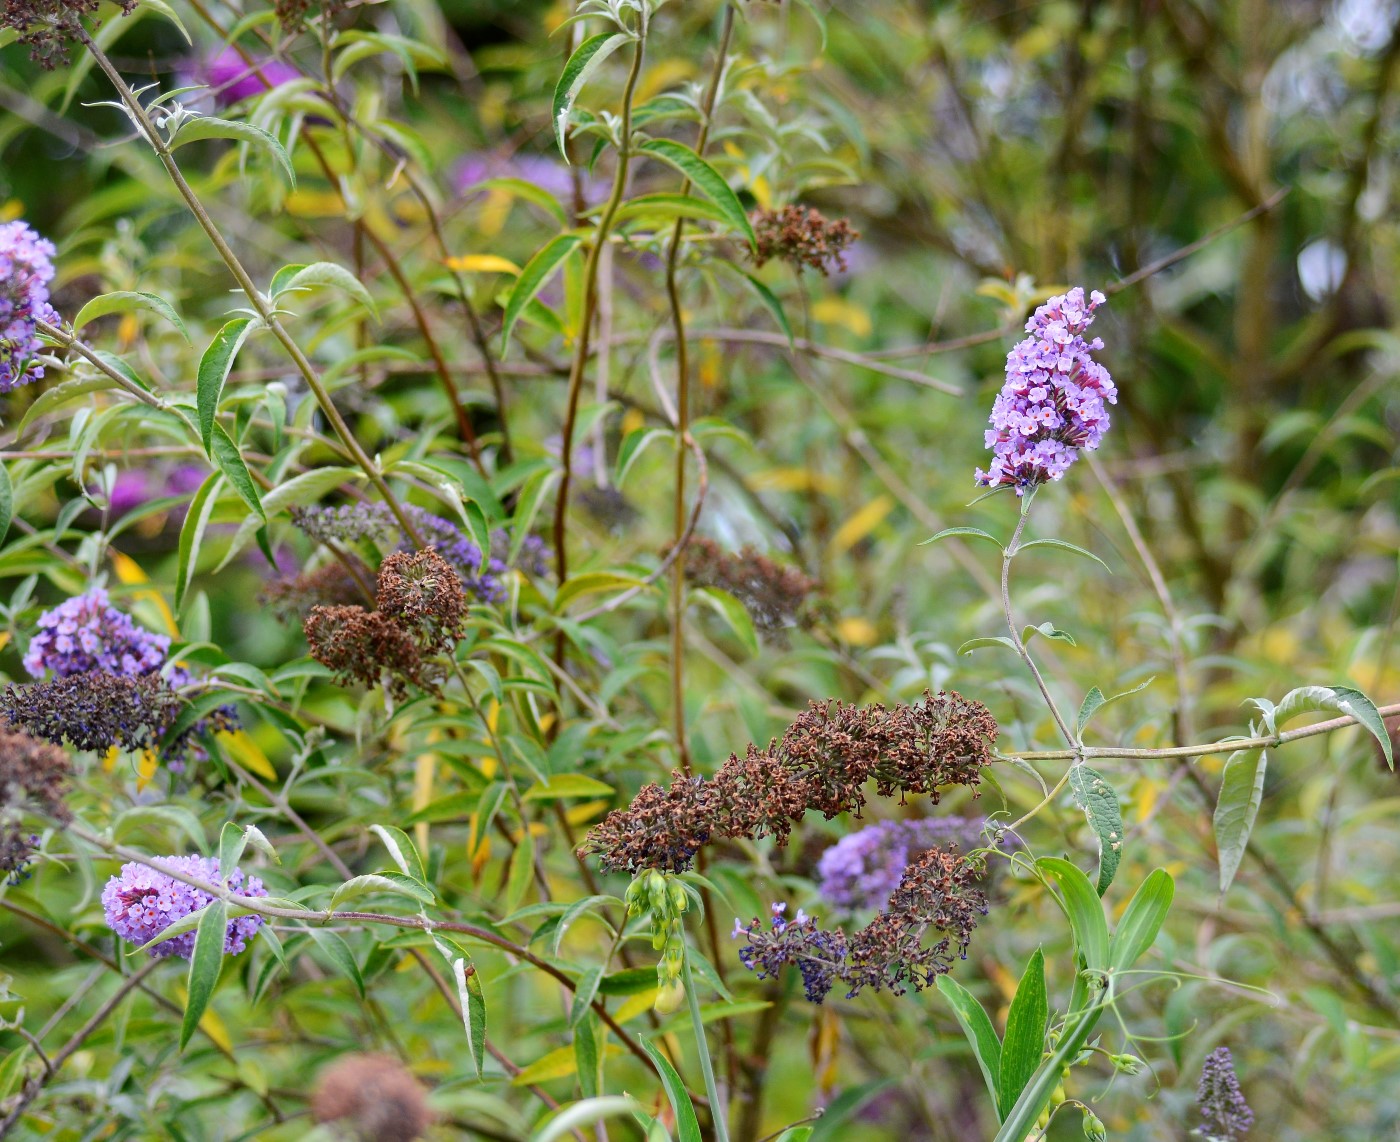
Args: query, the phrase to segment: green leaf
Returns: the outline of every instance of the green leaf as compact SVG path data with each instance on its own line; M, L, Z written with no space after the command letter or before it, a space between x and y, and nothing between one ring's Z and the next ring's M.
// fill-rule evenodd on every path
M535 783L523 793L522 800L553 800L573 798L605 798L613 796L615 792L613 787L586 775L575 773L552 774L546 781Z
M1038 948L1030 958L1010 1005L1002 1050L997 1103L1003 1116L1011 1109L1041 1062L1049 1015L1043 952Z
M1004 549L1001 541L984 530L970 527L954 527L944 529L918 544L920 546L932 544L948 537L967 537L984 539L994 544L1000 550Z
M1143 690L1155 680L1155 676L1147 679L1136 686L1108 697L1096 686L1091 688L1081 704L1076 723L1076 737L1082 741L1083 730L1089 722L1102 707Z
M306 265L294 265L283 267L274 277L270 287L270 296L275 300L287 292L308 292L319 287L332 287L347 294L362 304L378 320L378 310L368 290L361 281L348 270L334 262L319 262Z
M1111 569L1100 557L1081 547L1063 540L1046 538L1031 540L1020 544L1017 549L1018 552L1037 546L1045 546L1070 551L1090 559L1099 564L1112 574Z
M978 1063L995 1108L998 1104L1002 1046L990 1018L976 997L948 974L937 976L937 988L948 1001Z
M223 960L228 920L228 907L225 901L216 899L206 907L198 925L189 967L187 987L188 994L180 1035L180 1049L184 1048L194 1033L207 1007L218 979Z
M388 893L404 896L422 904L431 905L435 903L435 896L430 890L405 877L393 877L382 874L363 874L352 878L339 886L335 891L328 906L329 910L334 911L347 901L369 894L378 893Z
M729 262L721 260L716 264L731 269L745 279L774 320L787 339L790 350L795 348L793 332L781 301L765 283L756 276Z
M508 913L516 910L525 898L531 884L535 865L535 843L534 836L527 824L512 854L509 865L505 896L505 907Z
M658 428L639 428L628 433L619 446L615 468L614 482L620 489L632 467L646 449L657 440L671 437L675 435L670 429Z
M697 1116L685 1085L676 1070L661 1052L650 1040L642 1039L640 1044L652 1062L660 1076L675 1115L680 1142L702 1142Z
M592 1003L597 994L599 985L605 970L603 966L595 966L584 972L576 983L569 1016L569 1027L575 1027L590 1012Z
M177 828L188 836L196 849L204 851L208 842L203 827L196 816L186 809L171 805L146 805L133 807L121 812L113 822L111 834L113 841L120 842L137 830L152 825L158 825Z
M567 163L568 155L565 146L567 123L573 104L583 86L613 52L624 43L631 41L634 37L623 31L595 35L583 41L575 50L568 60L555 87L552 104L552 118L556 142Z
M245 317L231 320L220 329L201 358L197 374L197 404L202 440L207 454L212 455L212 442L213 428L225 383L237 353L254 328L255 319Z
M1035 634L1039 634L1046 638L1065 642L1072 646L1077 645L1073 637L1067 633L1057 628L1051 622L1044 622L1037 625L1028 625L1022 630L1022 644L1028 643Z
M217 499L217 493L223 482L223 476L217 471L207 477L192 499L182 524L178 542L178 557L174 599L176 611L179 611L194 575L199 552L204 534Z
M296 181L294 168L290 157L280 141L268 131L246 122L226 120L202 115L185 122L176 132L169 145L171 152L192 141L215 139L229 139L252 144L269 152L284 172L290 185L295 189Z
M565 935L574 922L585 913L609 903L622 903L615 897L601 894L587 897L571 903L560 916L553 933L551 954L557 958Z
M176 328L187 343L191 343L186 327L174 307L164 299L152 293L125 291L115 291L94 297L80 309L73 322L74 332L78 331L87 323L100 317L120 312L124 313L136 309L144 309L155 313L169 322Z
M230 437L222 425L215 422L212 427L212 457L233 488L258 519L265 524L266 516L257 487L242 457L239 447Z
M88 393L118 388L116 383L105 375L77 379L63 382L42 392L26 410L15 430L16 438L21 438L30 423L56 408Z
M1112 942L1110 957L1110 969L1117 972L1128 970L1152 947L1169 911L1174 894L1173 878L1163 869L1156 869L1147 877L1134 895L1117 926Z
M601 1089L601 1067L604 1038L601 1028L601 1021L590 1009L584 1018L580 1020L574 1030L573 1041L580 1092L586 1098L596 1097Z
M1109 964L1110 938L1101 900L1091 883L1081 870L1063 858L1047 857L1036 860L1037 869L1054 880L1061 890L1063 907L1070 922L1077 948L1084 957L1086 968L1097 971L1105 971Z
M1113 880L1120 862L1124 833L1118 797L1101 774L1082 764L1074 764L1070 770L1069 783L1077 804L1084 812L1099 841L1099 873L1096 889L1101 898Z
M576 250L582 241L582 237L576 233L569 232L558 235L552 239L529 260L511 288L505 304L502 331L502 356L508 350L511 332L528 302L532 301L566 258Z
M686 219L721 222L727 221L726 216L716 205L708 200L689 195L659 193L639 196L622 204L614 218L615 224L641 217L671 219ZM730 263L720 263L742 272Z
M485 180L468 188L472 193L480 191L499 191L505 194L521 198L539 207L547 213L561 226L567 225L569 220L568 214L555 196L542 188L523 179L511 177L502 177Z
M531 1136L530 1142L553 1142L584 1127L588 1127L599 1120L633 1114L640 1110L640 1106L635 1099L627 1096L601 1096L585 1099L562 1108L543 1126Z
M1213 818L1218 854L1221 895L1227 893L1241 862L1262 800L1268 759L1267 751L1261 749L1235 751L1227 760Z
M0 462L0 541L2 541L7 533L13 518L14 510L14 496L12 482L6 465Z
M376 834L387 849L391 858L404 875L408 876L421 883L426 883L427 879L422 861L415 844L404 831L395 827L375 824L370 826L370 831Z
M362 478L363 474L360 470L343 467L328 467L309 470L279 484L261 495L262 513L251 513L240 525L231 542L230 547L216 570L222 570L243 550L266 521L292 506L305 506L316 502L329 491Z
M729 225L743 235L752 248L756 248L756 240L751 224L736 194L723 177L705 160L688 147L671 139L654 139L641 144L639 150L672 166L685 176L708 198L719 208Z
M957 654L962 655L969 654L974 650L994 646L1003 646L1010 649L1014 652L1018 650L1014 641L1006 636L988 636L971 639L959 646Z
M599 572L587 572L569 578L556 593L552 609L556 614L562 613L569 603L585 595L607 591L629 589L647 586L644 582L637 577L615 572L601 571Z
M222 827L219 846L219 875L222 881L227 881L236 869L246 847L247 839L243 829L231 821L226 821Z
M486 1031L486 1011L484 997L478 974L465 959L458 957L452 963L468 1044L478 1079L482 1077L484 1062Z
M1394 758L1392 744L1383 719L1372 700L1358 689L1344 685L1330 687L1314 686L1298 688L1286 695L1274 712L1273 721L1275 732L1280 731L1289 720L1304 713L1322 710L1333 710L1352 717L1376 739L1390 768L1394 769Z
M727 591L712 587L696 587L689 593L709 605L726 623L751 657L760 653L759 639L750 613L741 601Z
M365 997L364 979L353 953L343 938L335 932L309 927L306 931L312 936L319 949L333 965L350 979L361 999Z

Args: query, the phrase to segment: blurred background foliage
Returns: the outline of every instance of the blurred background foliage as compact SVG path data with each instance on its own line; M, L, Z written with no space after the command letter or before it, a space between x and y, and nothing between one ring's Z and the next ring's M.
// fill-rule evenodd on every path
M1122 396L1104 449L1038 498L1035 529L1093 549L1112 570L1045 548L1017 563L1017 611L1075 636L1042 653L1061 704L1151 683L1101 715L1098 740L1151 747L1210 740L1246 729L1245 700L1308 683L1352 683L1383 704L1400 694L1394 635L1400 596L1400 346L1391 327L1397 300L1397 6L1385 0L1060 0L1031 4L753 1L741 5L709 154L750 209L809 204L861 230L843 273L753 267L738 241L692 229L680 270L709 490L698 532L733 550L748 544L820 581L820 606L803 626L759 637L723 606L688 609L685 709L700 770L779 732L811 698L890 702L947 686L988 703L1004 728L1003 751L1055 747L1054 729L1011 655L955 649L1000 624L991 548L917 545L944 525L1010 531L1006 496L966 506L1004 356L1032 304L1069 285L1115 290L1095 329ZM405 37L404 47L345 63L333 87L362 130L346 130L319 95L279 88L237 108L292 145L295 190L262 154L211 141L181 152L187 172L259 282L287 262L335 261L353 268L380 304L379 324L334 298L294 304L296 333L322 367L372 346L335 392L367 448L390 457L461 449L423 332L383 251L425 304L431 334L490 454L495 491L511 504L536 473L557 467L565 385L578 314L576 269L545 289L499 363L503 406L453 295L449 267L466 279L494 351L514 268L603 198L617 158L576 138L573 176L552 147L549 98L564 61L566 5L475 0L351 5L332 25ZM1400 791L1365 737L1349 730L1288 746L1274 755L1255 839L1258 852L1220 903L1209 814L1194 783L1166 761L1107 763L1128 827L1121 888L1165 864L1179 885L1158 966L1245 985L1161 980L1123 1004L1150 1072L1079 1084L1117 1138L1186 1138L1200 1060L1220 1042L1233 1046L1262 1139L1376 1139L1400 1130L1400 909L1394 883ZM167 1013L145 1000L87 1043L23 1127L48 1138L299 1138L306 1124L264 1125L267 1094L295 1109L324 1058L371 1046L400 1053L434 1086L442 1136L522 1137L538 1105L499 1068L485 1085L470 1077L458 1021L395 939L348 932L369 993L316 960L264 981L265 952L236 965L261 1003L224 986L202 1039L179 1057ZM56 305L67 317L98 292L142 289L174 301L201 347L231 309L230 282L91 69L38 70L12 45L0 51L0 215L24 218L59 244ZM975 1066L937 994L804 1004L794 980L755 983L719 942L737 1007L716 1012L745 1142L832 1105L821 1137L963 1139L993 1133ZM669 421L652 379L674 369L662 262L669 226L625 226L607 269L608 406L586 438L569 519L574 571L654 568L671 534L670 446L647 448L617 484L622 443ZM373 704L314 680L302 707L335 727L322 739L254 718L243 763L288 778L288 800L356 871L377 867L367 822L402 823L432 799L481 789L489 757L433 751L448 730L408 708L378 722ZM15 436L34 388L7 397L3 448L17 485L44 468L18 514L36 528L116 472L148 473L147 506L117 535L99 506L68 517L76 532L108 532L125 603L153 629L165 629L183 503L180 448L106 427L73 466L68 409ZM672 768L666 606L655 591L578 631L577 687L548 763L608 782L622 799ZM253 20L254 4L171 0L195 44L149 6L103 25L127 79L170 88L203 81L228 29L321 78L322 44ZM212 532L177 632L269 672L305 652L299 631L254 602L270 570L254 553L213 574L234 530ZM559 1100L577 1096L558 988L493 952L480 953L494 1044ZM1003 1015L1021 963L1042 943L1061 993L1071 979L1062 921L1038 886L1009 876L958 977ZM725 851L712 867L720 932L781 896L814 908L814 855L853 824L811 820L790 849ZM93 963L56 933L0 913L9 1004L77 1026ZM510 846L469 848L462 816L414 828L443 896L460 915L500 917L533 897L510 886ZM191 809L209 830L277 807L217 767L183 784L92 766L83 785L90 812L165 801ZM636 102L697 91L711 69L723 6L707 0L657 10ZM171 328L148 315L105 318L92 335L169 390L192 389L196 357ZM81 860L65 871L57 857L6 899L97 944L106 939ZM10 677L39 608L82 585L83 568L11 545L0 575L44 577L7 615ZM587 894L568 842L611 803L602 799L532 821L556 899ZM269 381L285 385L297 420L298 381L272 347L256 341L240 358L229 388L251 417ZM1093 837L1067 798L1026 830L1035 849L1092 859ZM1034 779L1007 765L977 807L1021 816L1042 796ZM617 109L627 53L612 58L580 97L584 119ZM287 833L282 888L335 880L312 847ZM781 303L800 347L794 356L763 298L723 262L757 274ZM609 1089L650 1090L648 1072L623 1053L608 1059ZM674 171L641 162L628 194L676 191ZM152 852L181 843L179 827L153 819L133 828ZM273 535L289 567L311 550L283 519ZM603 930L584 921L564 943L586 962ZM512 604L521 627L545 600L526 582ZM1162 569L1155 587L1124 515ZM1356 986L1360 974L1383 981L1388 1005ZM1207 788L1219 779L1219 755L1196 767ZM416 186L441 222L445 259ZM298 465L336 461L311 444ZM691 141L684 116L659 128ZM244 518L231 500L214 523Z

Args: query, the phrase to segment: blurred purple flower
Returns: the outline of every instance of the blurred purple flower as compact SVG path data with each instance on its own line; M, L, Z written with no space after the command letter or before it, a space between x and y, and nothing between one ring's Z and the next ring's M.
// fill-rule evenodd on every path
M1204 1120L1203 1132L1208 1138L1222 1142L1235 1142L1246 1134L1253 1123L1253 1114L1241 1092L1230 1049L1224 1045L1213 1050L1205 1060L1199 1082L1197 1094L1198 1106Z
M208 893L141 864L127 863L108 882L101 896L106 922L118 936L138 945L146 943L177 921L207 906L214 898ZM226 954L240 954L264 922L260 915L243 915L228 922L224 949ZM213 883L219 883L219 861L197 856L168 856L161 860L187 875ZM192 931L172 937L148 949L150 957L191 956L197 934ZM235 893L256 898L268 895L259 877L245 877L241 869L235 869L224 884Z
M525 153L510 155L490 151L471 153L460 160L453 173L452 183L459 194L466 194L481 182L496 178L517 178L533 184L562 201L571 201L573 193L573 177L569 166L558 160L544 155ZM597 205L606 197L606 188L584 170L582 182L586 205Z
M1032 335L1016 345L1008 355L1005 384L995 401L984 443L995 452L988 470L975 472L977 484L989 487L1014 486L1018 496L1046 481L1059 480L1078 457L1080 449L1096 449L1110 424L1106 404L1116 403L1117 391L1108 372L1089 355L1104 346L1099 337L1087 342L1082 335L1094 319L1093 311L1107 299L1095 290L1086 305L1083 288L1077 287L1040 305L1024 328Z
M55 246L21 221L0 224L0 394L44 376L44 368L31 360L41 347L36 326L38 320L54 323L60 319L49 303L48 286L55 274L51 259L56 253Z
M251 64L234 47L228 47L204 64L204 82L212 89L216 102L223 107L257 95L300 77L300 73L287 63L250 52Z
M832 905L848 911L878 910L883 908L910 864L925 850L954 842L964 852L981 846L983 822L958 816L920 819L884 821L852 833L825 850L818 861L819 891Z
M32 676L40 678L50 669L59 677L97 671L128 676L142 675L157 670L164 664L171 640L166 636L154 634L136 626L129 616L111 606L106 589L96 587L81 595L73 597L41 615L37 632L22 662Z

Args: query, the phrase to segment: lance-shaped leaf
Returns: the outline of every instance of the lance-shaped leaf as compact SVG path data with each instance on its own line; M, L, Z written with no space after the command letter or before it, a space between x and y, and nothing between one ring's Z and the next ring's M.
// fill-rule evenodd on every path
M318 262L307 265L288 265L278 271L271 283L269 293L274 300L289 292L307 292L320 287L330 287L342 291L361 303L377 320L379 312L367 288L349 270L333 262Z
M998 1103L1001 1065L1002 1046L990 1018L981 1004L969 991L947 974L936 977L938 990L948 1000L961 1029L973 1050L995 1107Z
M1227 892L1238 870L1257 816L1263 793L1268 757L1264 749L1238 750L1227 761L1214 814L1214 824L1218 854L1221 895Z
M269 132L246 122L226 120L208 116L199 116L185 122L176 132L170 143L172 151L190 142L211 139L227 139L249 143L270 153L281 168L291 186L295 189L296 179L291 158L281 142Z
M689 179L697 189L715 204L731 227L741 233L752 248L756 248L756 240L752 226L736 194L719 172L691 148L671 139L653 139L642 144L639 150L672 166Z
M564 145L569 114L579 93L590 78L616 49L634 38L624 31L598 34L583 41L575 50L567 62L555 87L552 106L552 118L557 145L568 162L568 155Z
M505 302L502 335L502 355L508 349L511 332L524 310L553 275L562 263L581 243L582 237L575 233L565 233L556 236L532 257L516 280Z
M245 317L231 320L221 328L201 358L197 373L197 405L202 441L207 454L212 455L212 442L213 428L224 386L237 353L253 330L254 319Z
M180 1034L180 1046L182 1050L192 1036L208 1005L219 976L225 947L228 908L224 900L215 900L205 908L197 929L189 968L187 988L188 996Z
M170 303L157 295L138 291L114 291L94 297L80 309L73 322L74 332L78 331L87 323L100 317L116 313L125 313L135 309L144 309L155 313L173 325L188 344L190 339L183 321Z
M1069 781L1076 802L1085 814L1098 839L1100 852L1099 876L1096 887L1099 896L1103 896L1113 879L1120 863L1123 838L1123 826L1118 797L1103 776L1081 763L1070 768Z
M212 425L212 457L230 484L258 519L265 524L266 518L257 487L242 457L241 450L221 425L216 422Z
M1272 727L1277 733L1291 719L1304 713L1325 710L1331 710L1351 716L1375 738L1388 764L1394 769L1393 747L1383 719L1372 700L1356 688L1343 685L1330 687L1318 686L1301 687L1289 692L1272 713Z
M702 1136L694 1107L684 1083L673 1066L651 1041L643 1039L640 1044L652 1062L661 1078L674 1112L681 1142L702 1142Z
M1043 953L1038 948L1030 958L1010 1005L1002 1050L997 1103L1003 1116L1010 1110L1041 1062L1048 1019L1048 996L1045 982Z

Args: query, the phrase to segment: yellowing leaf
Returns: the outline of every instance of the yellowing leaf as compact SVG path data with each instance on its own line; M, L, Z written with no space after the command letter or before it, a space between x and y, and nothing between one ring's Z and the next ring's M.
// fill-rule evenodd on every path
M144 790L149 784L158 769L158 757L155 751L149 748L142 750L137 763L137 785L138 791Z
M135 585L149 582L148 578L138 564L128 556L112 548L110 554L114 571L119 582L125 585Z
M894 506L894 501L889 495L881 494L860 509L838 528L829 543L828 554L833 558L841 556L866 537L884 520Z
M620 426L621 434L624 438L631 433L645 426L645 416L641 411L635 408L629 408L623 415Z
M750 480L755 487L765 490L792 492L815 491L822 494L834 494L841 489L841 482L831 475L802 468L789 467L769 469L755 474Z
M415 762L415 775L412 808L415 813L431 803L437 763L436 755L428 752L418 756ZM421 853L429 850L429 822L420 820L415 826L415 841Z
M0 632L0 649L2 649L9 644L11 637L11 632L6 631L4 632Z
M552 1051L521 1070L512 1080L512 1086L526 1086L561 1078L574 1074L576 1070L576 1057L574 1047L570 1045Z
M811 307L811 316L822 323L844 327L858 337L868 337L873 329L873 324L868 312L863 308L843 298L837 297L826 297L818 300Z
M620 1025L653 1009L654 1004L660 990L658 987L653 987L627 998L614 1013L614 1018Z
M270 781L278 781L278 775L265 753L243 729L219 736L221 741L229 752L242 767L257 776Z
M566 819L570 825L581 825L591 820L599 814L608 809L611 804L610 800L600 799L585 802L568 809L565 814Z
M24 204L15 198L0 204L0 223L12 221L21 217L24 212Z
M872 622L862 617L850 617L840 620L836 625L836 632L842 641L853 646L870 646L878 639L878 629Z
M506 258L490 254L474 254L449 257L445 263L449 269L460 272L499 273L509 273L515 275L520 274L520 266Z
M341 217L345 214L345 204L338 193L331 191L319 191L299 190L288 194L284 204L287 213L295 217L308 218Z

